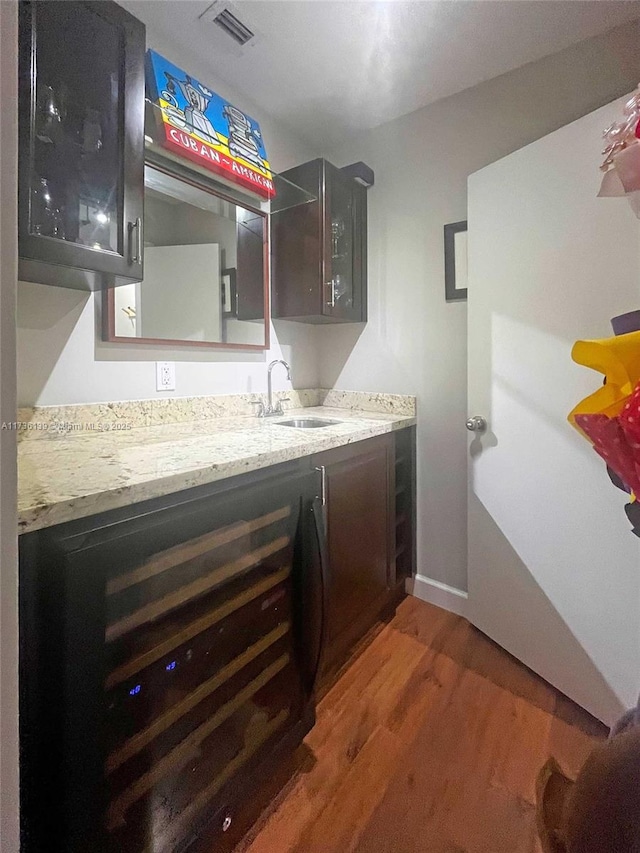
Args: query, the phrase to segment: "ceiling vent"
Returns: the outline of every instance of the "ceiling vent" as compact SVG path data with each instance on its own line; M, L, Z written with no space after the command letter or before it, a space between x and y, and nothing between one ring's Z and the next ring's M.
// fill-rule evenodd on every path
M212 21L220 27L239 44L243 46L254 37L254 33L244 24L226 7Z
M234 42L236 46L243 48L252 47L256 42L258 37L255 28L249 25L241 19L239 11L234 5L226 0L217 0L199 17L203 20L216 24L225 35Z

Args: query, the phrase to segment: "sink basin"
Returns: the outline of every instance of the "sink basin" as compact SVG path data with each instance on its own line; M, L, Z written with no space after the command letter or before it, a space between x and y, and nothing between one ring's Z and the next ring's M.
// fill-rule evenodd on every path
M338 424L343 422L336 420L324 419L316 418L296 418L277 422L277 425L291 427L299 429L313 429L325 427Z

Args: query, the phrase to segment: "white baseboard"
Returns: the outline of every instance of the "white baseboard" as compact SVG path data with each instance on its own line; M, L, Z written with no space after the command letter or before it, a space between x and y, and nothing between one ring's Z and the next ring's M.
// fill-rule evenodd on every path
M407 593L427 602L464 617L467 616L468 593L464 591L421 575L417 575L406 580L406 589Z

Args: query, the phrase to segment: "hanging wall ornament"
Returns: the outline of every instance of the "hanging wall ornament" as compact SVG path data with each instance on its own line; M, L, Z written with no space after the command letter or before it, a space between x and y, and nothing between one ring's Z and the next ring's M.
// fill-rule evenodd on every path
M640 219L640 86L624 106L622 119L606 128L603 134L605 145L603 152L604 160L600 169L604 173L598 195L600 197L617 197L626 196L636 216Z

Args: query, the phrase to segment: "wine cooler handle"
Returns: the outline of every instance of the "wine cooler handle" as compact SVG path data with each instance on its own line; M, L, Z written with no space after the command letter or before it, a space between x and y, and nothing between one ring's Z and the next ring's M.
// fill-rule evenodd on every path
M327 633L327 625L329 598L329 571L328 552L324 519L323 504L320 497L315 497L312 503L311 510L314 520L314 526L318 551L320 570L320 577L322 592L322 617L320 627L320 636L317 657L314 667L311 691L315 688L322 665Z
M142 263L142 220L139 216L134 222L128 222L129 249L130 265ZM135 232L135 241L134 238L134 230Z

